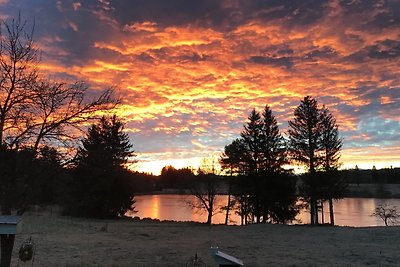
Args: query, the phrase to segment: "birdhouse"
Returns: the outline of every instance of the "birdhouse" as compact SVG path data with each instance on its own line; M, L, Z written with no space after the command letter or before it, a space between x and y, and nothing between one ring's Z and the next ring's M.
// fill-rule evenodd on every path
M22 224L22 218L19 216L5 215L1 215L0 218L0 234L13 235L14 235L21 232Z
M219 267L235 267L244 266L243 261L232 256L222 252L218 250L218 247L211 247L212 255L215 260L219 265Z

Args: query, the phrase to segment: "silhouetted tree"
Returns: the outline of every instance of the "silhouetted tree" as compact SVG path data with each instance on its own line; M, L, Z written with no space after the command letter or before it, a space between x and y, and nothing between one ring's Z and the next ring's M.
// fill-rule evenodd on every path
M26 22L21 21L20 17L7 24L3 22L0 41L0 145L6 144L11 148L18 148L24 145L32 146L35 152L42 143L50 143L55 141L60 145L74 137L71 130L75 129L85 122L99 110L104 110L114 107L115 101L111 98L112 90L106 90L97 98L89 100L86 94L88 88L83 83L78 82L71 85L61 82L51 82L41 77L36 66L39 60L39 54L32 37L34 31L26 32Z
M296 186L297 178L293 175L286 172L276 173L270 173L265 181L267 184L264 186L265 190L264 197L266 212L263 219L264 222L285 224L293 221L299 212L299 206L297 203Z
M228 197L227 204L225 208L226 215L225 218L225 224L228 224L229 214L231 206L236 202L231 200L231 196L233 183L233 176L237 177L243 175L245 171L244 165L248 162L246 148L243 142L243 140L239 139L234 139L231 144L225 146L224 152L221 157L220 160L221 169L230 176L228 183Z
M36 204L48 204L61 203L66 196L64 191L66 186L66 173L62 166L62 160L61 156L56 149L46 146L41 146L35 154L34 162L34 169L26 183L28 187L28 194L25 194L27 198L25 203Z
M337 199L343 197L346 186L344 179L338 174L337 170L340 165L339 161L342 144L342 140L339 136L338 126L331 112L324 106L319 110L317 102L314 98L307 96L301 102L294 112L295 118L289 122L289 128L290 150L292 158L296 161L306 166L309 173L303 176L302 192L310 204L311 224L318 224L318 202L329 201L331 224L334 224L333 207L333 199Z
M397 207L393 206L391 207L387 205L379 205L375 210L373 214L372 215L382 219L385 224L385 226L389 226L389 222L393 224L395 224L399 222L400 218L400 214L397 209Z
M70 139L72 131L97 111L113 107L111 96L112 90L107 90L94 100L88 100L86 96L87 87L80 83L68 86L63 83L51 83L42 78L37 67L40 54L33 39L33 28L27 31L26 22L19 17L8 22L0 21L0 146L3 152L20 156L16 151L28 148L35 157L39 148L45 143L56 142L58 146ZM1 265L6 266L10 264L14 240L5 235L1 235ZM8 203L16 203L11 201L15 195L10 192L17 192L15 187L3 192L1 207L3 215L10 215L12 206ZM9 179L20 179L10 173L8 177L0 177L0 184L6 184L12 186L17 184L5 182ZM10 152L4 152L7 148Z
M262 135L264 140L262 150L264 163L263 164L263 171L267 173L281 173L283 170L283 165L288 163L286 156L286 149L284 139L280 133L276 118L272 113L272 111L267 104L262 114L263 123L262 126Z
M199 173L195 178L191 185L190 190L191 194L196 197L197 201L187 203L194 209L203 210L207 212L207 219L206 224L211 225L212 221L212 217L219 208L216 205L216 196L219 194L220 186L217 175L209 173Z
M34 102L30 97L30 90L35 83L37 76L37 69L30 67L35 64L37 53L30 33L25 34L25 24L19 19L13 20L8 24L0 21L0 145L3 155L8 155L12 157L18 157L17 151L6 151L5 140L9 137L8 133L12 134L20 128L24 122L30 120L29 106ZM1 175L2 195L1 203L3 215L11 215L12 200L15 196L14 192L17 192L17 176L10 170L7 175ZM1 266L9 266L11 261L11 254L14 242L14 235L1 235Z
M321 157L320 153L321 149L320 141L321 133L320 113L318 107L317 101L313 98L307 95L301 102L294 112L294 119L289 122L289 134L290 154L295 161L305 165L308 169L309 175L304 176L305 178L303 182L303 190L309 199L310 206L311 224L315 224L318 223L318 209L317 205L319 192L318 180L315 174L321 163Z
M261 195L260 190L263 190L260 186L261 175L263 172L263 167L264 163L263 156L264 141L263 132L263 121L260 114L253 109L250 114L247 122L244 126L244 129L241 133L241 137L246 148L246 157L248 161L245 164L246 173L245 174L247 181L247 192L240 199L245 201L246 195L248 197L251 204L251 211L255 218L257 223L260 222L262 214L261 199Z
M98 123L91 126L88 130L87 137L82 141L82 145L79 149L76 159L75 181L72 202L69 207L72 214L79 216L105 218L112 218L124 215L129 210L133 210L134 198L133 196L134 190L125 166L128 162L128 158L134 156L132 148L127 134L123 132L123 123L114 115L112 118L102 117Z
M340 153L343 139L339 137L339 132L337 123L331 112L330 112L324 105L320 111L321 137L321 142L323 166L324 173L323 177L324 183L324 188L323 197L327 199L329 203L330 222L333 226L334 224L333 199L338 199L343 197L347 185L342 177L338 173L337 171L340 165L339 158L340 160Z
M201 164L199 167L197 175L191 184L189 188L191 194L198 200L188 202L188 205L194 209L207 211L207 220L206 224L211 225L212 221L212 217L219 208L216 205L216 197L220 192L220 182L216 172L215 165L216 163L214 158L209 159L203 159Z
M284 223L294 220L294 219L298 212L298 208L296 204L297 197L295 192L296 188L295 177L287 173L283 166L288 163L286 155L287 151L284 139L280 133L276 118L272 113L272 111L269 106L266 106L262 114L263 124L263 153L262 153L264 162L263 167L263 174L261 178L261 184L256 188L261 188L259 193L261 200L263 222Z
M359 187L360 181L360 171L358 165L356 165L354 170L354 174L357 186L358 187Z
M246 174L246 168L247 170L246 164L248 164L249 160L246 145L242 139L238 138L238 139L233 140L231 144L226 145L224 149L224 153L221 155L220 162L221 167L223 171L231 176L236 175L242 175Z
M254 110L250 114L239 139L234 140L231 144L225 147L225 152L222 156L221 161L222 168L228 173L234 174L238 176L237 183L234 187L235 189L236 207L242 218L242 222L262 222L282 223L293 220L298 211L295 193L296 185L293 176L287 174L283 167L287 163L285 142L282 136L279 132L277 121L270 108L266 106L261 116L259 113Z
M246 174L251 174L249 175L255 176L259 175L262 169L263 159L262 152L263 154L263 122L260 114L253 109L248 118L247 122L244 126L244 130L240 133L242 141L246 148L247 158L248 162L245 162L245 168Z

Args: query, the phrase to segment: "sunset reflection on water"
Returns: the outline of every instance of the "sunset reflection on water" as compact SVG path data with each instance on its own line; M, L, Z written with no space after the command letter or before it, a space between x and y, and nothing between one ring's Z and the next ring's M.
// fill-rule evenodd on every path
M186 204L190 201L197 201L194 196L188 195L144 195L135 197L136 201L135 205L138 212L135 214L126 214L129 216L138 216L141 218L149 218L163 220L188 221L205 222L208 215L204 212L193 210ZM335 225L360 227L369 226L384 226L383 221L371 215L379 204L388 204L400 207L400 199L385 199L363 198L346 198L338 201L334 201ZM300 221L295 223L309 223L310 215L308 210L302 210L297 219ZM213 216L212 220L213 224L222 224L225 220L225 214L220 212ZM218 195L215 203L219 206L226 205L227 199L227 195ZM240 224L240 217L232 211L230 213L230 224ZM328 203L324 204L324 222L329 224L329 210ZM320 212L319 220L322 222L322 217Z

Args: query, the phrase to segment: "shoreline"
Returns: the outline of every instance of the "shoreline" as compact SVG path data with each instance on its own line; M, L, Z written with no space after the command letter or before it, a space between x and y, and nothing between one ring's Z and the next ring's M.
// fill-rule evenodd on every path
M349 184L347 190L344 195L345 198L367 198L396 199L400 199L400 184ZM148 192L143 192L135 193L134 196L149 195L192 195L188 189L179 189L167 188L165 189L156 191ZM228 195L227 189L221 191L218 195Z

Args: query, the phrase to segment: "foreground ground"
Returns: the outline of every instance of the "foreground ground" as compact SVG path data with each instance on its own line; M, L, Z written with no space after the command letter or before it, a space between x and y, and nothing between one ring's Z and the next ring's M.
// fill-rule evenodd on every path
M18 266L18 250L22 242L31 236L36 244L36 251L33 266L186 266L186 262L196 253L209 266L218 266L211 257L210 246L218 246L220 250L243 260L246 266L393 266L399 266L400 260L399 242L400 238L400 227L382 227L364 228L264 225L234 226L208 226L191 223L183 223L121 220L115 221L90 220L59 216L45 212L31 212L23 215L23 232L16 237L12 266ZM23 263L19 262L19 266L31 266L31 262Z

